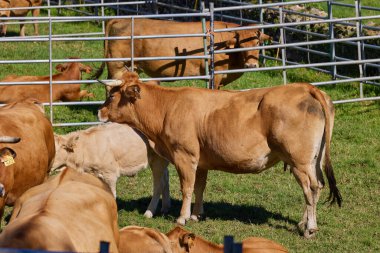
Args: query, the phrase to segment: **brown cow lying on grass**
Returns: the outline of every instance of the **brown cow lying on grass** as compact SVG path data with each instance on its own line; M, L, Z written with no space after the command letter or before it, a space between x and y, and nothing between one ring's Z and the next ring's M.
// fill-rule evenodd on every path
M32 84L30 85L12 85L0 86L0 103L8 103L31 97L37 99L42 102L50 102L50 84L42 84L38 85ZM52 91L53 95L52 97L53 101L75 101L87 97L93 97L93 94L85 90L80 89L81 84L53 84ZM92 68L78 62L70 62L72 63L57 64L56 69L62 73L53 74L52 81L62 81L81 80L81 72L91 73ZM10 75L1 80L0 82L26 82L49 81L50 77L48 76L22 76Z
M215 244L206 240L203 238L198 236L193 233L186 230L178 226L166 234L171 243L171 245L173 252L178 253L224 253L224 246L221 244ZM255 237L248 237L242 241L242 253L281 253L288 252L286 248L279 244L275 242L265 238Z
M16 204L9 223L0 235L0 247L8 248L29 249L34 249L54 251L87 252L99 252L100 241L106 241L110 243L110 252L117 253L117 248L119 236L117 220L117 208L116 203L108 186L99 179L92 175L85 173L80 173L68 168L63 171L43 184L32 188L22 195Z
M123 124L111 123L96 126L83 130L72 132L66 135L55 135L56 151L56 155L53 166L53 170L65 166L75 169L81 172L90 172L97 175L101 178L108 184L116 198L116 185L117 179L121 176L133 176L149 165L152 169L153 175L153 194L152 199L144 215L149 218L153 216L157 207L162 192L162 212L166 213L170 207L169 181L167 165L168 167L168 162L155 153L149 146L148 141L145 136L128 126Z
M194 37L190 39L186 37L178 38L136 39L134 43L134 57L154 57L195 56L200 56L204 55L204 43L202 37ZM138 71L142 71L152 77L167 77L190 76L205 75L205 59L188 59L186 60L164 60L142 61L135 61L134 66ZM141 19L134 19L134 36L147 35L186 34L202 33L202 22L179 22L167 20ZM262 42L271 40L271 37L262 33L257 29L252 29L232 32L215 33L214 41L216 50L235 48L246 48L258 46ZM259 50L250 50L241 52L218 54L215 55L215 71L248 68L259 68ZM104 58L131 58L131 40L104 40ZM106 28L106 37L131 36L131 19L113 19L108 22ZM108 71L108 79L115 78L120 78L127 69L125 66L131 67L131 61L112 61L105 63L104 61L101 66L93 78L95 79L99 78L103 71L106 63ZM215 75L215 89L222 85L226 85L240 77L244 73L229 73L231 74ZM220 21L215 21L215 29L234 28L240 26L236 24ZM209 22L207 26L209 29Z
M49 120L45 117L42 105L37 101L33 99L26 100L6 105L0 108L0 133L20 138L20 142L13 144L6 144L0 143L1 156L0 169L0 187L1 191L0 200L0 221L3 214L4 206L13 206L15 202L25 191L34 186L43 183L47 177L54 159L55 151L53 129Z
M120 253L135 253L139 252L150 253L170 253L174 252L171 247L171 243L166 235L162 233L157 230L151 228L135 226L128 226L119 230L119 243L118 248Z
M154 253L158 252L163 253L224 253L224 246L221 244L215 244L186 230L181 227L176 227L166 234L166 235L152 228L133 226L128 226L119 230L119 244L118 248L120 253L132 253L137 252ZM243 253L282 253L289 251L281 245L268 239L257 237L250 237L242 240Z
M172 88L141 83L137 74L126 72L121 79L109 84L115 86L110 90L110 95L98 112L98 119L104 122L110 121L127 124L140 130L153 143L156 151L175 165L180 178L183 204L177 223L184 224L190 217L195 220L203 211L203 194L206 184L207 172L210 168L233 173L259 173L282 161L290 166L293 174L303 190L306 206L299 227L307 238L314 236L318 230L316 210L320 192L324 185L322 163L325 163L324 169L330 189L329 201L341 203L342 199L336 183L330 157L330 144L334 118L334 109L330 97L310 84L298 83L270 88L255 89L246 91L224 91L185 87L181 88ZM190 210L193 191L195 192L195 203L192 215Z
M37 9L29 10L30 9L14 10L1 10L1 8L6 8L27 7L33 7L42 6L43 1L41 0L0 0L0 17L19 17L21 18L27 16L28 12L31 11L33 16L35 17L39 16L41 10ZM4 23L0 31L0 36L5 36L6 34L7 29L7 25L8 24ZM20 36L25 36L25 24L20 24ZM35 35L39 35L38 28L38 23L34 23L34 33Z

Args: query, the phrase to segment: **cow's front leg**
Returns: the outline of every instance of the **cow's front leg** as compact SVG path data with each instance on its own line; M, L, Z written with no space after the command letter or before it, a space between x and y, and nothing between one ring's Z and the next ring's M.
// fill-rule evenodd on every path
M20 35L21 37L25 37L25 25L26 24L22 23L20 25ZM19 21L23 22L26 20L21 20Z
M195 179L197 164L194 159L185 155L181 157L177 157L175 161L176 168L180 178L180 183L182 195L182 206L179 218L177 220L178 225L185 225L186 221L190 219L191 207L191 201L194 188Z
M34 26L34 33L37 37L39 34L38 25L37 21L35 21ZM33 17L38 17L40 14L40 9L35 9L31 11L33 12L32 13Z
M205 169L198 168L196 174L195 185L194 189L195 197L195 203L193 207L193 211L191 217L192 220L197 221L201 218L204 213L203 204L203 196L207 181L207 178L208 170L203 170Z

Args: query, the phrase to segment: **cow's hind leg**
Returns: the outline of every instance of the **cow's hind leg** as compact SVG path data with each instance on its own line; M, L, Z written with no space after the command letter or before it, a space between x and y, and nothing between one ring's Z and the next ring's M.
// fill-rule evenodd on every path
M195 203L193 207L193 211L191 217L192 220L197 221L201 218L204 213L203 204L203 194L206 186L208 170L205 170L198 168L196 174L195 185L194 189L195 197Z
M33 17L38 17L40 14L40 9L35 9L31 11L33 12L32 13ZM38 24L36 21L34 24L34 33L35 35L39 35Z
M297 181L300 185L303 191L306 204L305 210L302 219L298 225L299 228L306 238L311 238L315 236L318 230L317 226L316 211L316 206L319 198L320 192L320 185L318 182L317 176L315 172L316 167L311 164L309 165L297 165L292 168L293 173Z

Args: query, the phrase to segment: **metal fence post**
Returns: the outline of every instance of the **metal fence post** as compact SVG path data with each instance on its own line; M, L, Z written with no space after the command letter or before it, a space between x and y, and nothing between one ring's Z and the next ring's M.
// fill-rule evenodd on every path
M133 16L131 19L131 25L132 23L131 28L131 70L133 73L134 69L134 20L135 20Z
M224 253L233 253L233 250L234 240L233 236L225 236L224 239Z
M49 26L49 80L50 96L49 100L50 110L50 121L53 125L53 104L52 106L53 98L53 89L52 82L53 82L52 78L53 74L52 59L52 21L51 17L50 0L47 1L48 8Z
M334 61L335 63L336 59L335 44L333 41L330 45L330 61ZM334 39L334 24L335 23L331 22L329 24L329 39ZM333 18L333 13L332 8L333 4L332 4L331 0L327 2L328 6L328 18L331 19ZM335 65L331 67L331 75L333 80L335 80L336 79L337 71L336 65Z
M286 51L285 47L281 49L281 52L282 66L286 66ZM281 27L280 30L280 35L281 45L283 45L285 44L285 40L284 35L285 37L285 32L283 27ZM287 84L287 73L286 69L283 69L282 73L283 75L283 83L286 84ZM280 22L282 25L283 21L283 9L281 6L279 9L280 18Z
M362 60L362 43L359 39L357 42L357 50L358 60ZM361 20L356 20L356 31L357 37L361 37L362 25ZM355 15L357 18L361 16L360 5L360 0L355 0L355 11L356 15ZM363 82L360 82L360 98L363 98L364 96L363 86ZM359 64L359 77L362 78L363 76L363 64Z
M241 253L243 252L242 247L242 243L234 243L233 246L233 251L231 252L236 253Z
M264 22L264 16L263 18L264 12L262 7L260 7L260 24L262 24L263 26ZM265 55L265 49L262 49L262 55L264 56L263 61L264 67L265 65L266 60ZM261 6L263 4L262 0L259 0L259 5ZM263 29L262 27L261 31L264 35L265 34L264 27Z
M207 42L207 30L205 17L203 17L201 18L202 26L202 31L205 35L203 38L204 51L204 55L206 56L208 55ZM208 67L209 62L208 59L205 59L205 75L208 76L209 74L209 65ZM205 11L205 6L204 1L200 1L200 9L203 14ZM208 83L209 81L206 81L206 89L208 85Z
M101 241L100 242L100 253L109 253L109 242Z
M210 78L209 87L210 89L214 89L215 82L214 71L214 56L215 58L214 51L214 3L212 2L209 3L210 19L210 57L211 55L210 64Z

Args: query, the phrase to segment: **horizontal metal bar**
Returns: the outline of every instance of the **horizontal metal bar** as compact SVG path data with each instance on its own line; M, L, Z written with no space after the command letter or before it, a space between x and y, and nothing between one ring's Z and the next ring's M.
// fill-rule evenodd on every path
M362 40L379 39L380 35L376 35L374 36L350 37L351 38L330 39L321 40L315 41L301 42L285 44L272 45L264 46L249 47L245 48L240 48L221 50L215 50L215 54L228 53L239 52L246 51L264 49L268 49L287 48L297 46L318 45L322 44L337 43L347 41L358 41Z
M135 1L133 2L124 2L110 3L106 3L86 4L80 4L62 5L38 6L22 7L18 7L2 8L2 10L24 10L47 9L45 10L52 9L64 9L73 8L92 7L105 7L123 5L131 5L142 4L146 4L146 1Z
M348 21L364 20L371 19L379 19L380 15L376 15L374 16L352 17L348 18L330 19L321 20L305 21L296 22L288 23L290 22L284 23L275 24L263 25L256 25L251 27L249 26L245 26L232 28L216 29L215 28L214 32L227 32L245 30L259 29L264 28L262 29L271 28L282 28L290 26L294 26L309 25L313 24L330 23L334 23Z
M334 5L341 6L355 8L355 5L354 4L350 4L342 3L333 1L330 3ZM359 8L363 9L368 10L380 11L380 8L369 6L362 6Z
M55 127L60 127L77 126L90 126L95 125L104 124L104 122L82 122L78 123L53 123L52 126Z
M320 82L312 82L313 85L318 86L330 84L336 84L352 82L370 81L376 80L380 80L380 76L373 76L371 77L353 78L341 80L335 80Z
M367 63L375 63L380 61L380 59L368 59L364 60L355 60L351 61L335 62L324 62L320 63L304 64L285 66L266 67L260 68L253 68L237 69L231 70L215 71L215 74L227 74L232 73L253 72L259 71L274 70L280 70L289 69L302 68L326 66L334 66L353 65Z
M367 98L361 98L351 99L343 100L333 101L333 104L338 104L349 103L360 102L369 101L373 101L380 100L380 97L369 97Z
M239 10L255 8L265 8L279 6L295 5L302 4L317 3L322 2L326 2L326 0L306 0L302 1L298 1L284 2L280 2L264 4L252 4L248 5L231 7L232 6L226 7L222 7L214 8L214 11L226 11Z

